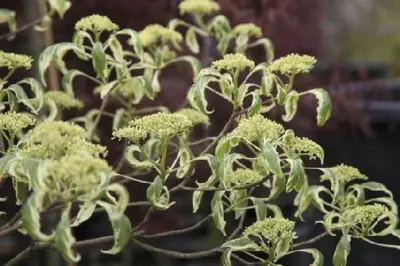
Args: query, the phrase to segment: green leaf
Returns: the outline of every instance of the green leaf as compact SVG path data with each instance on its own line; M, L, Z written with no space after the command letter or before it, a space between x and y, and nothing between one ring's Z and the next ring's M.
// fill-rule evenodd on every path
M42 86L41 86L39 82L32 78L26 78L17 83L19 84L24 84L28 85L34 96L34 97L28 99L29 104L25 105L30 108L32 112L37 113L40 111L43 106L44 102L44 90Z
M202 66L200 61L196 58L192 56L181 56L183 57L179 57L175 60L173 61L185 61L189 63L192 68L193 74L193 80L195 81L197 78L199 74L202 69Z
M338 222L340 218L340 216L338 213L334 212L330 212L324 215L323 224L325 228L326 232L333 236L335 236L335 234L333 232L333 230L338 229Z
M262 77L261 86L261 91L263 95L269 97L272 95L271 93L274 87L277 78L275 74L269 72L265 72L267 73Z
M194 191L193 194L192 199L193 213L196 213L198 210L199 209L202 197L204 195L204 191Z
M311 194L308 188L308 184L307 186L303 186L303 187L298 194L297 193L294 203L296 207L297 205L297 209L294 216L297 218L298 216L302 221L304 220L302 215L308 208L312 202L313 199Z
M191 165L190 164L191 156L190 151L186 148L181 148L179 151L178 155L179 159L179 166L180 166L177 171L176 176L177 178L181 179L185 177L189 170Z
M298 193L304 185L307 185L306 174L303 167L303 163L301 159L287 159L291 166L289 175L286 187L286 192L292 192L290 191L294 190Z
M78 70L73 69L68 71L67 71L65 75L63 76L62 81L62 87L65 91L67 93L71 96L74 96L73 83L74 78L77 76L83 76L87 77L88 75Z
M376 182L366 182L361 184L361 186L365 189L373 191L380 191L386 194L391 198L393 198L393 194L389 189L388 190L384 184Z
M40 213L44 208L43 204L45 196L46 196L46 192L42 190L38 190L33 192L28 199L21 209L21 213L22 227L31 237L39 241L44 242L48 242L52 241L55 235L54 232L48 235L41 231Z
M249 36L245 34L240 34L236 39L236 52L241 53L245 52L244 51L244 49L243 49L247 44L249 40Z
M226 249L228 250L224 250L221 257L221 262L222 266L232 266L231 262L231 258L232 250L230 249Z
M232 190L230 193L230 200L233 207L234 205L235 215L235 219L239 219L245 211L242 209L247 207L248 200L247 199L247 191L246 189L242 189L240 190Z
M236 106L242 106L243 104L243 102L248 91L251 86L251 84L242 84L238 89L238 91L236 99L234 99Z
M104 52L102 44L100 42L96 42L93 48L92 53L92 62L94 69L96 72L98 77L104 78L106 77L107 69L106 70L107 65L107 61L105 52Z
M261 106L262 104L261 99L258 93L256 92L252 92L252 96L253 98L252 103L250 107L248 112L248 116L250 117L256 114L259 114L261 110Z
M4 176L8 171L9 166L13 159L14 160L16 156L16 155L12 153L5 153L0 159L0 175Z
M103 86L102 87L100 94L101 99L104 99L111 91L112 90L117 86L119 81L117 80L115 80Z
M185 41L191 52L195 53L195 54L199 53L200 49L199 44L197 40L197 38L195 28L192 27L188 29L185 36Z
M269 63L271 63L274 59L274 47L271 41L272 40L270 40L266 38L263 38L258 40L253 43L249 44L248 47L253 47L261 45L264 47L265 51L266 58L265 61Z
M255 209L257 220L257 221L261 221L265 219L267 216L267 207L265 203L260 199L253 197L251 199L253 202Z
M195 84L191 87L187 96L187 98L191 106L197 110L202 112L206 114L210 114L214 111L208 111L207 108L208 103L205 97L205 90L210 82L215 81L216 81L216 77L204 76L200 76L197 80Z
M131 238L131 223L129 219L123 214L119 214L117 207L108 203L102 201L98 201L97 204L101 206L105 209L107 213L113 229L114 237L114 244L112 248L108 250L101 250L102 253L113 255L118 254L127 244Z
M269 195L268 200L272 200L275 199L282 194L285 190L286 180L284 176L278 176L274 175L273 178L272 183L272 187L270 193L270 197Z
M222 54L220 55L225 55L228 49L231 38L229 34L224 34L219 40L217 47L218 51Z
M277 84L277 96L278 104L280 105L284 105L286 102L287 96L287 92L286 88L281 86L282 85Z
M92 217L93 214L96 207L96 203L89 201L85 202L83 204L79 206L79 210L77 216L76 214L76 218L71 225L71 227L76 227L83 223Z
M300 249L302 250L297 250L294 252L303 252L311 254L314 260L312 264L309 265L312 266L323 266L324 264L324 258L321 252L316 249Z
M122 108L118 108L120 109L117 109L113 118L112 131L116 130L122 127L123 127L124 123L124 118L127 113L126 109Z
M113 214L122 215L124 213L128 205L129 201L129 193L126 188L122 185L121 184L113 183L108 186L107 191L115 193L118 197L118 200L116 206L115 213Z
M344 235L342 236L341 236L340 240L337 245L335 250L333 258L333 262L334 266L346 266L347 264L347 258L350 253L351 249L350 240L351 242L351 237L348 235Z
M285 122L291 121L295 115L297 111L299 96L299 95L296 90L291 90L293 91L290 91L286 98L285 107L285 115L282 117Z
M306 93L311 93L315 95L318 101L317 114L317 122L318 126L323 126L328 119L330 118L331 114L332 105L331 104L331 99L329 95L325 90L321 88L317 88L309 91Z
M115 34L118 35L126 35L130 37L129 41L128 39L128 44L132 45L136 54L142 59L144 55L144 51L142 46L140 40L138 33L136 31L129 29L125 29L120 31L119 31Z
M159 81L159 77L161 73L160 70L156 70L154 73L154 74L152 78L151 84L152 90L154 93L159 93L161 90L161 85Z
M281 238L278 242L275 250L274 251L275 257L278 259L286 255L288 252L291 246L292 239L288 238Z
M153 207L156 209L161 210L165 210L171 207L174 203L175 202L169 203L169 199L168 197L166 198L162 197L163 185L164 187L162 179L158 176L157 176L147 189L146 194L147 199L151 202Z
M216 193L215 191L213 198L211 202L211 207L213 220L215 225L221 232L224 236L226 235L225 230L226 223L224 219L224 210L222 200L222 196L224 195L225 191L217 191Z
M21 205L24 201L29 191L29 186L27 183L18 181L16 178L12 178L13 187L15 192L16 200L16 205Z
M22 171L28 178L30 186L30 188L32 188L35 190L46 190L47 188L45 181L46 175L46 162L44 162L40 160L29 158L20 158L20 166Z
M239 237L241 238L234 239L227 242L222 245L221 248L226 249L224 248L234 251L251 251L259 249L258 245L251 240L250 238L246 237Z
M68 0L48 0L48 1L50 8L51 11L56 11L60 17L61 18L63 18L64 15L68 10L71 6L71 2Z
M283 173L280 164L281 159L280 161L279 155L275 148L268 142L264 139L263 144L262 154L268 167L271 171L273 173L277 176L282 177Z
M10 10L6 9L0 9L0 24L7 23L10 31L11 33L15 33L17 30L16 15L15 11ZM15 34L13 34L8 37L8 40L11 40L15 38Z
M127 147L125 151L125 157L128 162L133 166L137 168L151 168L155 165L153 163L147 160L148 161L140 161L137 159L135 157L134 153L137 152L141 153L142 152L138 145L131 145Z
M55 233L54 245L57 250L68 263L77 263L82 257L78 254L74 254L72 247L76 240L75 239L72 234L70 220L69 215L71 206L69 205L62 213L60 222L58 224Z
M92 36L89 33L84 31L79 30L75 32L73 36L72 42L77 45L82 47L85 41L85 39L88 39L91 45L92 45L93 47L94 43ZM84 58L80 58L83 59L84 61Z
M323 192L324 192L329 195L331 195L330 190L322 186L311 186L309 190L309 192L312 197L314 206L319 210L324 213L329 213L329 211L325 208L325 204L328 204L325 200L320 197L320 193Z
M66 72L65 64L62 60L64 55L69 51L72 51L81 56L82 58L87 59L84 52L83 48L73 43L59 43L54 45L48 46L41 54L39 58L39 72L42 83L46 85L45 74L46 69L47 69L52 61L55 61L56 65L62 72Z

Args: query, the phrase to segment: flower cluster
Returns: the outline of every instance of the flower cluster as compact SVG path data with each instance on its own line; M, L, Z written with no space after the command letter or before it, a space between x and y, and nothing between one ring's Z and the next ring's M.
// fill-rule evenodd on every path
M251 169L240 168L227 175L225 178L228 184L230 184L234 186L242 187L247 185L250 184L256 183L262 180L263 176L257 172Z
M219 10L220 10L220 5L212 0L185 0L179 4L179 7L181 15L185 14L186 13L197 15L208 15Z
M67 109L72 108L81 108L84 106L83 102L70 96L70 95L64 92L60 91L50 91L45 93L45 97L53 101L59 107Z
M363 174L356 168L342 164L337 166L329 168L329 169L334 175L336 179L337 180L342 183L347 183L354 180L366 180L369 178ZM322 176L321 174L321 180L329 180L330 178L327 174L323 174Z
M318 158L322 161L323 161L324 155L324 151L320 145L309 139L304 137L303 138L297 137L295 137L293 142L293 146L292 147L294 151L303 155L307 155L310 159L314 159Z
M78 21L75 25L75 29L78 30L85 31L89 31L95 33L100 33L106 31L114 31L119 29L118 25L117 25L111 21L108 17L95 14L87 17L85 17Z
M247 68L252 69L255 67L255 63L252 61L246 58L243 54L237 53L235 54L226 54L223 59L218 60L213 62L212 66L219 71L225 70L229 72L240 71L241 71Z
M87 153L83 152L79 152L74 154L63 156L61 160L53 160L48 163L48 168L47 168L49 177L46 181L49 188L61 189L62 191L67 189L69 194L76 194L80 192L86 192L98 187L103 181L101 174L109 175L113 172L105 160L94 157Z
M243 119L239 122L238 126L230 133L230 136L235 136L242 137L250 141L259 141L264 137L272 139L277 139L284 131L283 126L275 122L263 117L263 116L258 114L249 118Z
M58 121L53 122L44 122L38 125L27 134L20 142L21 151L22 155L39 159L51 159L58 160L67 154L73 154L79 151L84 151L94 156L98 156L106 153L106 149L102 146L90 143L86 141L86 131L81 127L73 123Z
M190 120L186 116L179 114L159 113L154 114L146 116L129 122L129 126L121 129L119 129L113 132L114 137L121 138L126 138L132 141L138 141L139 139L143 139L150 135L154 136L155 138L162 139L182 134L193 126Z
M306 55L290 54L286 56L278 59L272 62L268 69L269 71L274 72L279 72L285 75L296 75L302 73L309 73L313 68L317 61L314 57Z
M236 25L232 32L234 36L236 36L245 35L250 37L254 37L258 38L262 36L262 32L261 28L252 23L246 23L242 24Z
M364 228L369 228L373 222L374 222L380 217L386 213L390 213L387 207L381 204L377 204L370 205L358 206L352 209L346 210L343 214L342 218L345 223L348 223L356 225L358 224L362 226Z
M30 56L17 54L4 52L5 51L0 51L0 67L5 67L9 69L10 70L21 68L29 69L31 68L33 59Z
M193 125L193 126L199 124L209 125L210 124L209 119L209 117L205 114L197 110L190 108L185 108L176 112L175 114L183 115L187 117L190 120Z
M8 112L6 113L0 114L0 130L4 131L8 131L9 133L14 134L25 128L26 128L35 124L35 120L32 119L29 115L20 113L12 112Z
M183 39L182 35L178 32L168 28L161 26L163 25L157 24L153 24L146 27L141 31L139 33L139 38L143 47L149 47L154 45L161 41L162 44L173 43L175 43L174 44L179 42Z
M264 238L271 244L276 244L282 239L288 239L291 241L297 238L295 231L294 233L295 222L291 221L284 218L267 218L256 222L246 229L243 234L245 236L260 235Z

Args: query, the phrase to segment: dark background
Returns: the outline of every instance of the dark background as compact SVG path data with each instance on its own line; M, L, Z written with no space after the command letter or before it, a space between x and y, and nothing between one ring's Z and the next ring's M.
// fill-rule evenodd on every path
M400 118L400 106L396 99L400 84L400 19L396 18L400 11L399 1L345 0L219 0L223 14L228 17L233 25L245 22L252 22L262 27L264 35L274 42L277 57L292 53L311 54L319 59L316 69L309 75L298 80L297 88L322 87L330 91L334 104L333 117L322 130L315 127L315 102L307 99L301 102L298 115L287 127L293 127L298 134L314 139L325 149L327 166L343 163L357 167L372 180L384 183L392 191L399 203L400 193L398 168L400 149L398 122ZM139 31L147 24L157 23L166 24L168 20L179 15L177 7L179 0L75 0L63 20L55 19L51 33L46 35L30 30L22 32L14 41L0 40L0 49L10 52L28 53L37 58L51 38L55 42L69 41L72 37L74 24L82 17L96 13L108 16L122 28L131 28ZM103 256L96 250L82 250L83 261L78 265L219 265L218 258L213 258L195 261L179 261L145 252L135 247L129 247L119 256ZM165 105L174 110L181 104L191 81L190 70L183 68L172 68L162 75L163 90L154 103L146 101L142 105ZM179 194L182 203L166 212L155 215L147 228L151 233L186 227L201 218L201 213L194 215L190 211L191 199ZM203 250L218 244L220 237L210 224L186 236L157 240L154 244L164 248L189 252ZM380 248L353 240L348 265L383 266L398 266L399 251ZM40 17L37 2L33 0L1 0L0 8L8 8L16 10L19 25L24 25ZM16 234L0 238L0 261L7 259L27 244L23 236ZM100 214L76 231L77 239L83 239L109 233L103 218ZM216 110L212 117L213 125L206 134L217 134L230 115L231 110L217 99L210 99ZM90 108L99 107L99 100L92 96L92 84L78 78L74 89ZM23 265L63 265L53 251L46 251L33 256ZM312 222L322 217L311 213L308 218L311 222L303 224L299 223L298 232L301 239L311 238L322 230ZM326 238L315 245L324 252L327 266L331 265L331 257L338 239ZM203 63L207 64L219 56L212 43L201 43L204 51L200 56ZM117 161L120 148L117 143L109 141L110 152L109 159L112 164ZM294 257L290 260L284 261L284 265L309 265L308 256ZM143 200L145 187L129 187L133 200ZM288 215L293 212L291 204L292 196L281 198L279 203ZM128 210L133 223L140 221L145 210L137 209ZM110 122L105 119L101 125L103 136L110 136ZM75 68L86 69L75 58L68 58L68 65ZM263 57L261 51L254 51L250 56L259 63ZM29 73L19 72L15 80L37 73L35 68ZM10 215L17 210L4 203L2 209ZM0 195L7 194L12 199L11 188L4 187ZM0 27L0 34L8 32L6 27ZM70 117L85 113L68 113ZM52 83L53 89L57 88L57 83ZM195 132L201 137L205 132ZM275 115L279 118L279 109Z

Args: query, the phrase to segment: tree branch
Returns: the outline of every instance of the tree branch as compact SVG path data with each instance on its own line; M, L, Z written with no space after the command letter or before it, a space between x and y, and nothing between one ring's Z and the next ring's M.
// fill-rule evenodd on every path
M292 245L291 249L295 249L302 248L304 246L306 246L314 243L320 240L329 235L329 233L328 232L324 232L311 239L303 242L297 243Z
M4 236L17 230L18 230L21 225L21 223L14 223L16 224L6 227L0 229L0 237Z
M18 28L15 32L11 32L4 34L0 35L0 40L2 40L10 38L12 36L17 35L36 26L36 25L40 24L43 19L43 17L40 17Z

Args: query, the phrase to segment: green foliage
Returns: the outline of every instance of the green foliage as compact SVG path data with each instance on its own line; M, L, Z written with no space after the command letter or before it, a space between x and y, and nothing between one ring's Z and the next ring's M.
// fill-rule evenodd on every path
M334 266L345 266L351 250L351 240L355 238L378 245L400 249L398 245L390 245L372 241L376 237L390 235L398 237L397 222L398 210L392 194L383 184L367 181L367 177L354 167L344 166L312 168L308 166L310 160L319 159L318 163L323 164L324 150L316 143L306 138L296 136L294 132L278 122L268 119L264 114L276 107L284 109L283 121L288 122L295 117L301 97L312 94L317 98L317 124L323 126L332 114L329 94L320 87L302 92L294 90L296 76L312 71L316 58L306 55L292 54L275 60L272 43L262 36L261 28L253 24L243 24L232 26L225 16L216 14L220 8L216 1L183 0L179 6L181 14L192 14L195 19L195 25L175 18L166 26L156 24L147 26L140 33L130 29L122 29L107 17L96 15L83 18L76 23L72 42L58 43L46 48L38 60L41 82L47 87L45 73L52 62L62 74L62 91L52 91L29 77L15 84L8 84L9 77L20 68L30 68L33 60L28 56L0 52L0 66L7 75L0 78L0 98L1 102L0 127L3 142L0 161L1 179L12 179L18 205L22 205L20 218L15 225L22 232L27 234L41 247L53 246L70 263L80 261L80 255L73 247L86 244L92 241L77 243L72 229L91 219L96 212L106 212L114 234L93 241L113 241L112 247L103 253L117 254L130 242L168 255L172 253L141 242L147 235L145 224L151 219L151 214L173 208L177 191L188 192L192 197L193 212L197 212L203 203L202 198L207 192L212 194L210 217L221 234L228 237L223 245L207 252L200 252L197 258L222 252L222 265L231 265L231 259L242 259L238 254L245 254L254 262L264 265L277 265L280 259L295 252L305 252L313 257L315 266L323 265L323 257L317 249L301 249L302 243L296 243L296 220L303 220L302 214L313 207L324 214L322 223L328 235L340 234L340 238L333 256ZM159 78L167 66L188 62L193 71L193 84L188 90L185 104L181 109L172 111L163 106L139 108L146 98L154 100L164 88ZM192 129L211 125L213 108L208 100L208 91L232 104L233 114L219 135L193 141ZM75 98L74 80L78 75L92 82L94 98L100 96L101 106L69 121L62 121L64 109L85 107L83 101ZM221 57L208 66L202 66L199 60L182 52L184 43L192 53L199 53L202 49L199 38L215 38ZM294 193L296 210L292 221L284 217L279 207L270 202L286 193ZM105 158L108 149L100 144L111 140L124 142L119 163L113 168ZM130 202L130 195L123 184L128 181L146 184L146 198L144 203ZM148 205L149 210L141 223L133 227L125 213L128 206ZM77 69L69 69L63 58L70 51L80 60L91 63L94 76ZM61 18L71 5L67 0L49 0L50 14L57 13ZM104 116L112 117L112 134L106 140L98 134L98 126ZM247 49L260 45L265 48L265 61L257 63L247 57ZM48 212L59 212L59 220L49 228L43 228L43 220ZM248 209L255 209L257 220L240 233ZM194 180L196 168L201 161L209 171L204 181ZM311 171L321 171L320 183L309 185L308 176ZM227 224L232 213L238 222L238 229L231 233ZM0 11L0 22L11 21L14 14ZM119 105L115 112L105 110L111 100ZM367 191L373 191L381 195L367 199ZM253 193L262 187L263 193ZM150 179L139 179L146 174ZM171 188L170 178L176 185ZM27 86L32 92L26 93Z

